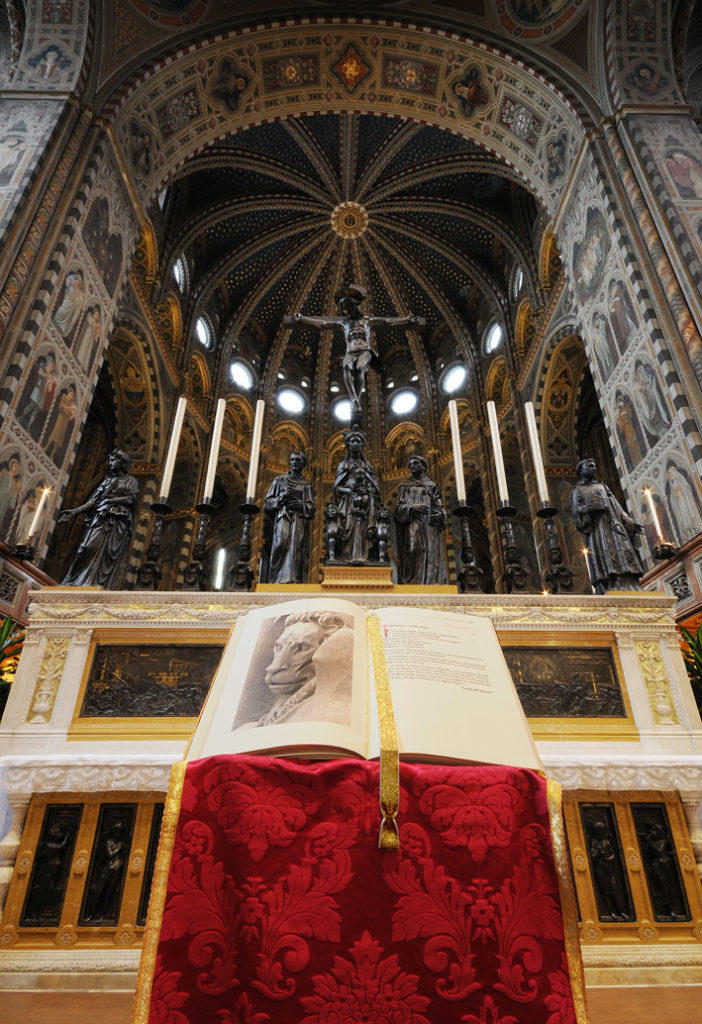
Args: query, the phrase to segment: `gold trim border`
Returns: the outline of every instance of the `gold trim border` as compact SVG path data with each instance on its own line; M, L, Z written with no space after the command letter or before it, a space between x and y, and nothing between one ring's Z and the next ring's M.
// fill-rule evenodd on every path
M133 1024L148 1024L152 989L171 860L180 808L183 785L187 766L186 762L178 762L173 766L166 799L158 850L152 884L139 969L137 979Z
M549 813L554 861L558 881L564 929L564 939L572 993L577 1024L589 1024L585 994L585 983L574 889L567 852L562 809L562 789L560 784L547 778L547 798Z
M399 828L396 820L399 807L399 754L389 675L383 645L380 622L378 614L368 614L367 627L373 663L375 690L380 736L380 805L382 816L378 843L380 850L391 850L395 851L399 849Z

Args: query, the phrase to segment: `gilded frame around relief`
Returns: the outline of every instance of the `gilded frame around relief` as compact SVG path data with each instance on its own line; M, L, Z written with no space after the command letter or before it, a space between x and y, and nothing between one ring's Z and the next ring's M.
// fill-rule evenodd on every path
M506 650L512 647L523 647L531 649L537 654L539 650L568 650L581 649L607 651L611 658L614 680L618 684L624 715L615 717L576 716L540 717L527 716L535 740L638 741L639 733L634 719L614 632L567 631L552 631L499 631L498 636L501 647Z
M117 793L43 793L32 796L0 926L0 948L35 949L73 948L78 949L135 949L141 946L145 924L140 922L146 872L150 862L148 855L153 835L153 820L157 805L163 803L164 793L125 791ZM81 923L81 915L98 826L102 809L133 804L134 816L121 889L116 908L116 924ZM78 822L71 848L56 921L43 924L35 922L23 923L22 918L32 879L34 863L38 855L45 814L54 806L78 809Z
M163 648L174 652L173 657L177 657L177 648L190 649L190 663L195 664L192 651L201 653L204 648L218 649L213 658L207 686L202 696L202 705L214 678L229 635L229 630L189 630L186 635L182 630L147 629L125 636L125 630L99 629L94 632L86 659L68 736L69 740L104 740L111 734L121 740L137 740L147 738L186 740L190 738L200 711L187 715L152 714L148 715L120 715L112 713L103 715L93 713L86 715L83 711L86 701L98 684L106 688L103 682L94 680L93 674L100 648L114 647L116 651L128 651L133 648L136 656L149 648ZM187 674L187 662L179 667L179 675ZM168 672L164 670L163 675L168 678Z
M564 817L580 914L580 937L583 944L635 942L654 944L662 942L699 942L702 935L702 888L680 794L674 791L615 791L571 790L563 794ZM618 832L622 865L626 875L633 908L632 920L607 920L600 917L587 847L587 840L581 816L581 806L609 805ZM642 805L658 805L664 808L670 830L670 837L689 914L688 919L668 920L656 917L645 870L632 809Z

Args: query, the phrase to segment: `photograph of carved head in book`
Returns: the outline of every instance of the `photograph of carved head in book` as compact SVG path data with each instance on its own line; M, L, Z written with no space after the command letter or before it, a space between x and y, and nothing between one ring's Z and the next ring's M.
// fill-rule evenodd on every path
M95 644L95 646L78 718L106 717L111 718L172 717L198 717L220 660L223 648L221 644L200 643L191 645L142 643L131 645Z
M350 724L351 690L353 663L353 620L351 616L334 612L310 611L276 617L262 623L241 696L234 718L233 728L269 726L284 722L324 721L346 725Z
M627 713L611 650L607 648L559 648L504 646L503 652L524 711L528 718L627 718Z

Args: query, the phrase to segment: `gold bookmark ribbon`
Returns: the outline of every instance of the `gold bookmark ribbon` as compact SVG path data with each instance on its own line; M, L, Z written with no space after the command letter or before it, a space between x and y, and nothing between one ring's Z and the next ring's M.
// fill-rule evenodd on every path
M384 652L379 617L372 613L368 618L368 629L373 665L377 708L380 733L380 806L382 817L379 836L379 850L395 851L399 849L399 828L396 820L399 807L399 758L397 738L388 671Z

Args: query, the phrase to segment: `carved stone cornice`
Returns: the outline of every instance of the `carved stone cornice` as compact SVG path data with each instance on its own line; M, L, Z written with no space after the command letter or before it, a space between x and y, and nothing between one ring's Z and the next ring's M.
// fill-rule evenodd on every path
M154 756L148 760L123 758L113 755L94 758L83 756L66 757L65 762L58 757L48 761L32 757L25 759L10 757L0 760L0 772L4 767L4 785L11 803L19 797L35 793L72 792L98 793L119 791L166 793L172 765L180 755L173 756Z

